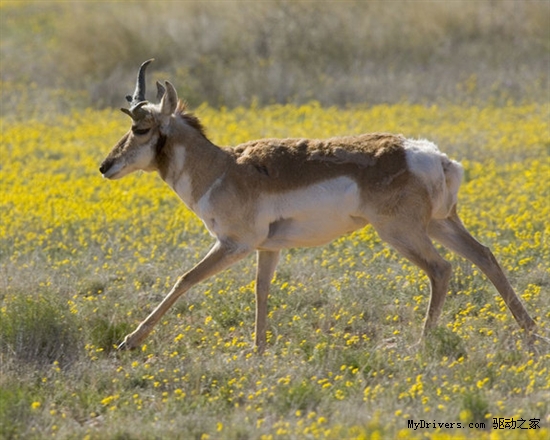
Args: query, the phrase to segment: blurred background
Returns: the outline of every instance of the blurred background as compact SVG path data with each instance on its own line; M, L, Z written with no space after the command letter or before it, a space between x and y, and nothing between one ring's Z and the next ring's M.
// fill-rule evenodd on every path
M1 110L3 117L22 109L40 114L66 112L76 107L104 107L125 105L124 95L132 92L138 65L152 56L157 60L150 70L149 81L169 79L178 89L181 96L194 106L206 102L214 107L316 101L324 105L371 104L403 102L426 103L456 102L460 103L479 102L497 104L548 101L550 54L550 2L529 0L504 1L498 0L409 1L338 1L328 2L275 0L255 2L220 1L212 2L124 1L96 2L2 1L0 11L1 42L0 47Z

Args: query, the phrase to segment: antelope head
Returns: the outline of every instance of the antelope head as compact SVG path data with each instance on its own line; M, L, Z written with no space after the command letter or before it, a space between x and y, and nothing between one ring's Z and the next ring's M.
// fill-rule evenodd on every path
M132 119L131 129L120 139L100 165L99 169L105 179L118 179L136 170L152 171L156 169L156 156L165 143L170 124L171 117L177 107L178 101L177 93L172 84L166 81L164 86L157 82L157 98L160 102L156 104L149 103L145 97L146 86L145 81L145 71L147 67L154 59L143 62L139 70L134 94L125 96L131 107L120 109Z

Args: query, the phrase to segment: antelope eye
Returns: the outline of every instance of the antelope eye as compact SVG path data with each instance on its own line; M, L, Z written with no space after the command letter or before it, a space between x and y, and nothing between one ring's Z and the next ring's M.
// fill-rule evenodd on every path
M132 127L132 132L136 135L143 135L147 134L150 130L150 128L141 129L133 128Z

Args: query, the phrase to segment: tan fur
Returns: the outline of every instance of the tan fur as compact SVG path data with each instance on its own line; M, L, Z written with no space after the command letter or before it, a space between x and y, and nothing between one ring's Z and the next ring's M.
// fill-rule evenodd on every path
M406 171L405 158L403 148L403 137L390 134L366 134L358 136L339 137L325 140L297 139L265 139L254 141L235 147L232 151L238 165L248 166L247 173L253 176L255 170L260 177L258 181L264 191L284 191L325 179L341 175L350 175L359 182L363 182L367 185L378 185L391 182L394 178Z
M125 135L103 162L99 170L108 178L118 178L136 169L156 170L190 208L199 216L216 239L216 243L205 258L181 277L167 296L133 333L126 337L120 348L136 348L176 300L197 283L222 270L256 250L258 254L258 270L256 280L256 344L261 351L266 345L268 291L282 248L303 245L318 245L371 223L382 238L426 272L431 282L431 299L424 327L424 334L435 326L444 302L451 272L451 265L441 257L432 244L432 238L474 262L492 281L522 328L531 332L536 326L513 290L490 250L477 242L464 228L456 212L456 198L462 172L460 165L450 160L429 142L407 140L403 136L380 133L325 139L265 139L253 141L231 148L219 148L209 141L198 118L186 112L173 86L166 81L166 89L159 105L139 104L139 112L126 111L134 121L133 129Z

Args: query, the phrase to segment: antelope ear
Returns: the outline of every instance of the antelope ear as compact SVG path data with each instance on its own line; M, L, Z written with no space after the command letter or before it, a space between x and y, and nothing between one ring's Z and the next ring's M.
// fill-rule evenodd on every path
M157 80L156 84L157 88L157 101L160 101L164 95L166 91L165 87L159 82Z
M177 93L173 85L169 81L165 81L166 89L163 95L160 103L161 109L161 113L166 116L173 114L177 107L178 99Z

